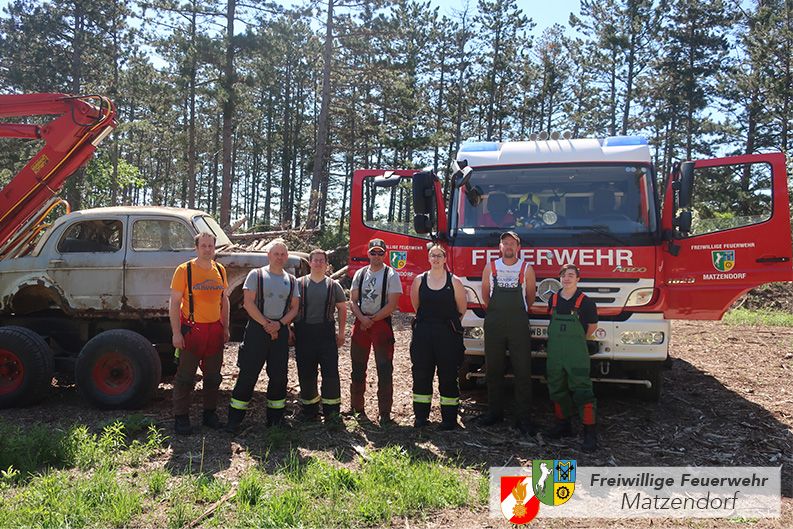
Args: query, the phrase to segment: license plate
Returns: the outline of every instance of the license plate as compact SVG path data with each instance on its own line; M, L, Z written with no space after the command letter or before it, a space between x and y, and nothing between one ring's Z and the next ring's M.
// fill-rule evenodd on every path
M547 327L531 327L530 332L531 336L537 338L547 338Z

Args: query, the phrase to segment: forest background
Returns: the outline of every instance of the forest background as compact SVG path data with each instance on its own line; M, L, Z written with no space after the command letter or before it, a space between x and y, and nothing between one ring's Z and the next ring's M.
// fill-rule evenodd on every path
M56 92L108 94L119 107L119 127L87 167L68 181L65 195L75 209L120 204L151 204L199 208L214 214L225 227L244 215L248 229L318 227L345 239L352 171L361 168L432 168L445 180L449 163L466 140L518 140L540 131L571 131L574 137L640 135L649 139L658 175L665 175L677 160L774 150L790 152L793 94L793 0L583 0L566 23L540 28L515 0L476 0L455 9L413 0L320 0L292 8L261 0L65 0L7 0L0 16L0 93ZM29 159L35 146L19 141L0 152L0 187ZM726 210L754 190L737 185L721 191Z

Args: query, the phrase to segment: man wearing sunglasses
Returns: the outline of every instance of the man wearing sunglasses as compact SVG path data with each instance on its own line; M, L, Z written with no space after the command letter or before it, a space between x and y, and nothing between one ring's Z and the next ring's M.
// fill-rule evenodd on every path
M378 380L378 397L379 419L381 426L389 423L393 399L393 369L394 335L391 323L391 315L397 307L402 291L402 287L399 275L390 267L384 264L387 244L381 239L372 239L368 246L369 265L357 271L353 277L350 296L351 300L350 306L356 320L353 326L351 341L351 355L352 369L350 390L352 412L364 414L364 397L366 386L366 374L370 351L373 347Z

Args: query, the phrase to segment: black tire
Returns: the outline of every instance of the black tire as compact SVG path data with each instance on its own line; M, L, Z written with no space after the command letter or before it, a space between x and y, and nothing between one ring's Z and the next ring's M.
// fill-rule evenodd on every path
M8 326L0 328L0 408L31 405L38 402L46 396L51 388L53 373L53 354L51 349L41 336L29 329L16 326Z
M652 402L658 402L660 399L663 383L663 368L659 366L640 371L638 375L643 380L649 380L652 385L650 388L642 385L637 385L635 389L635 393L640 400Z
M115 329L100 333L85 344L77 360L75 368L75 379L80 390L91 403L101 408L139 408L145 405L152 397L160 382L162 371L161 361L155 348L149 340L135 332L123 329Z

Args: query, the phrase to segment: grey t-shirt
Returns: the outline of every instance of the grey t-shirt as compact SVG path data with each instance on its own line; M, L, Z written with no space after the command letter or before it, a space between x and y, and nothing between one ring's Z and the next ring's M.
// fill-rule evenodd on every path
M271 274L269 270L269 265L261 268L263 279L264 302L262 311L264 316L269 319L274 320L280 319L288 309L286 306L286 300L289 293L290 277L292 275L284 271L282 274ZM243 289L257 291L257 296L255 302L259 307L257 269L253 269L248 274L244 284ZM297 281L293 279L294 287L291 295L295 298L299 298L299 290L297 287Z
M361 309L364 314L370 316L378 312L382 308L381 296L383 288L383 277L387 271L389 275L387 289L387 294L399 293L403 293L400 277L392 268L386 267L378 272L372 273L368 266L356 271L352 283L351 290L357 290L359 287L361 275L365 273L360 293Z
M346 298L343 289L339 283L329 278L319 282L315 282L308 276L304 276L298 280L301 285L303 281L307 281L307 285L305 291L305 298L301 298L301 303L306 304L307 308L305 320L306 324L315 324L324 322L328 288L327 281L333 281L333 287L332 295L334 299L333 303L334 307L330 320L335 322L335 304L345 302Z

